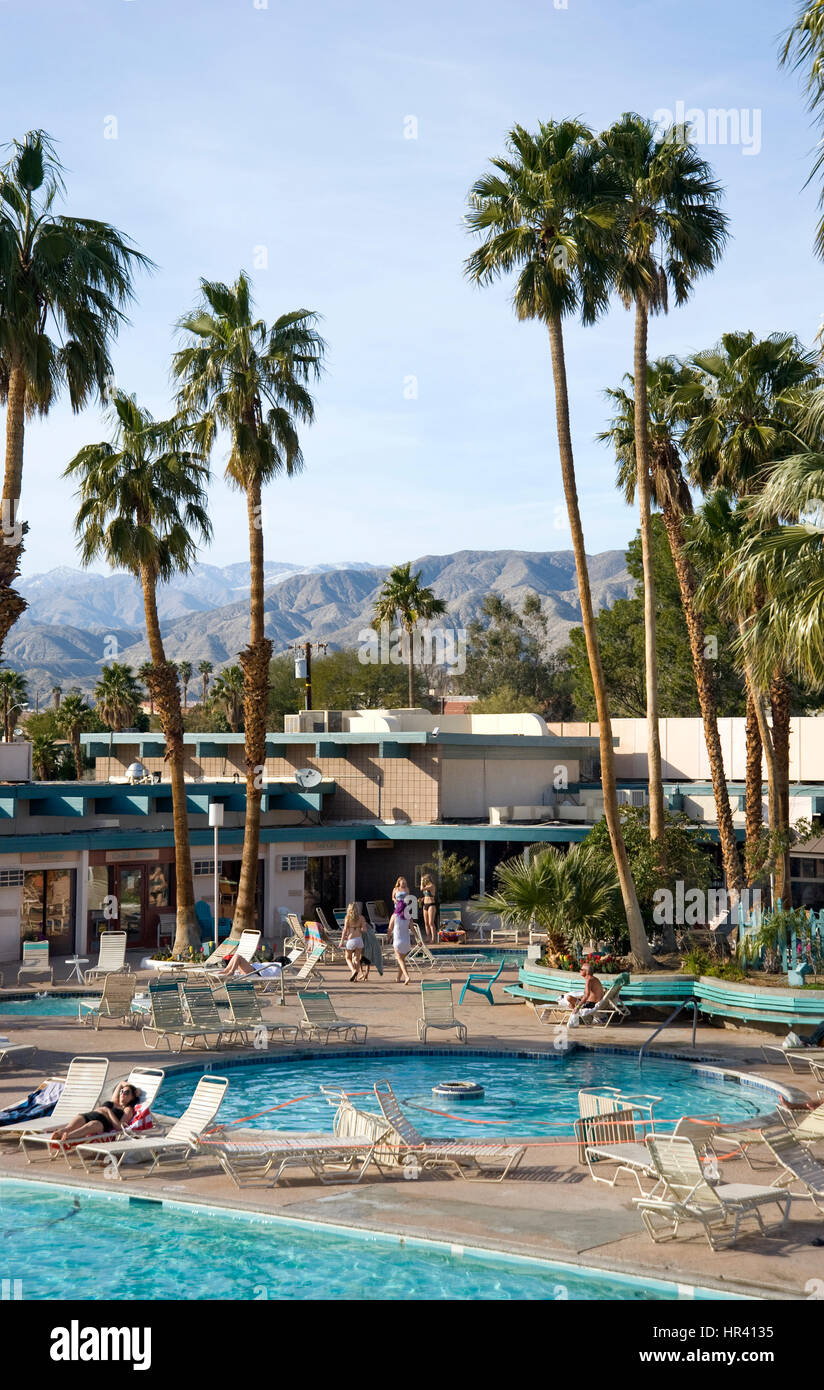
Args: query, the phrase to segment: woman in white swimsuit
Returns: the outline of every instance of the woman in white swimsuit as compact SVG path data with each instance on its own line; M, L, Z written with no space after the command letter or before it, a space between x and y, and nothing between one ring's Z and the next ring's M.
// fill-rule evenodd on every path
M396 912L391 916L387 933L387 940L392 942L398 968L397 982L406 985L410 983L410 977L407 970L405 959L411 949L411 936L410 919L407 912L402 916Z
M363 935L367 925L356 902L352 902L348 906L341 935L341 945L344 949L346 961L351 971L350 982L354 981L359 973L364 942Z

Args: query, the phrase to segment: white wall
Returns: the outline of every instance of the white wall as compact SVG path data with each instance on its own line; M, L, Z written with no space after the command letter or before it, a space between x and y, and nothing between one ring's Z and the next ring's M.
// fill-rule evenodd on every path
M557 768L565 768L567 782L576 783L579 773L578 761L559 758L557 763L544 757L511 759L501 758L446 758L442 760L441 781L441 816L448 818L487 819L490 806L531 806L550 804L565 793L555 789L553 783Z

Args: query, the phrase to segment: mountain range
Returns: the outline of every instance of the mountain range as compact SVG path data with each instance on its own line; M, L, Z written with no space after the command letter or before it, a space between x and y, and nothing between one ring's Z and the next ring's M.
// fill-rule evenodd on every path
M150 658L143 634L143 607L139 584L126 573L99 574L62 567L19 581L30 607L6 639L4 663L27 674L31 695L48 696L54 684L90 691L105 661L118 658L136 668ZM547 620L549 645L557 648L580 618L573 552L463 551L448 555L422 557L412 563L426 584L447 603L449 626L464 627L480 616L483 600L491 590L518 607L528 591L539 594ZM294 565L269 561L265 567L266 630L278 654L300 640L322 641L337 649L357 645L360 631L372 621L375 600L390 566L364 563ZM216 669L233 662L248 639L249 566L242 562L225 566L201 565L158 590L158 606L168 655L172 660L211 661ZM588 557L595 608L608 606L635 591L621 549Z

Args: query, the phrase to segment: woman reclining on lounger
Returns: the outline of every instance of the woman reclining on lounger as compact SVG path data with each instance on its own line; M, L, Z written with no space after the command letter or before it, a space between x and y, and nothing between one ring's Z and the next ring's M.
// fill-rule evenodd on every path
M132 1122L139 1099L139 1092L128 1083L121 1083L115 1090L111 1100L101 1105L99 1109L79 1114L65 1125L55 1130L51 1136L52 1141L70 1140L76 1142L82 1139L121 1130Z

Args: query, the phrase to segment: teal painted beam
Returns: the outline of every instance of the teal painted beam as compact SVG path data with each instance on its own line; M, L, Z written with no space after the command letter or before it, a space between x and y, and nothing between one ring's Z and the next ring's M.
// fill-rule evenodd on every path
M227 751L219 744L212 739L204 740L198 739L195 745L195 752L197 757L219 757Z
M334 741L327 739L317 739L315 743L314 756L320 758L346 757L345 749L341 745Z
M208 793L204 794L187 792L186 800L187 806L187 812L190 814L208 814L209 804L211 799Z
M32 816L55 816L80 817L86 814L86 805L88 799L82 796L72 796L55 795L30 801L28 813Z
M378 743L378 757L382 759L400 759L409 757L408 749L394 742L384 740Z
M2 797L0 800L0 818L7 819L14 819L17 813L17 800L13 797Z
M152 739L147 739L141 738L139 742L140 753L141 757L164 757L166 750L165 740L159 742L156 737Z

